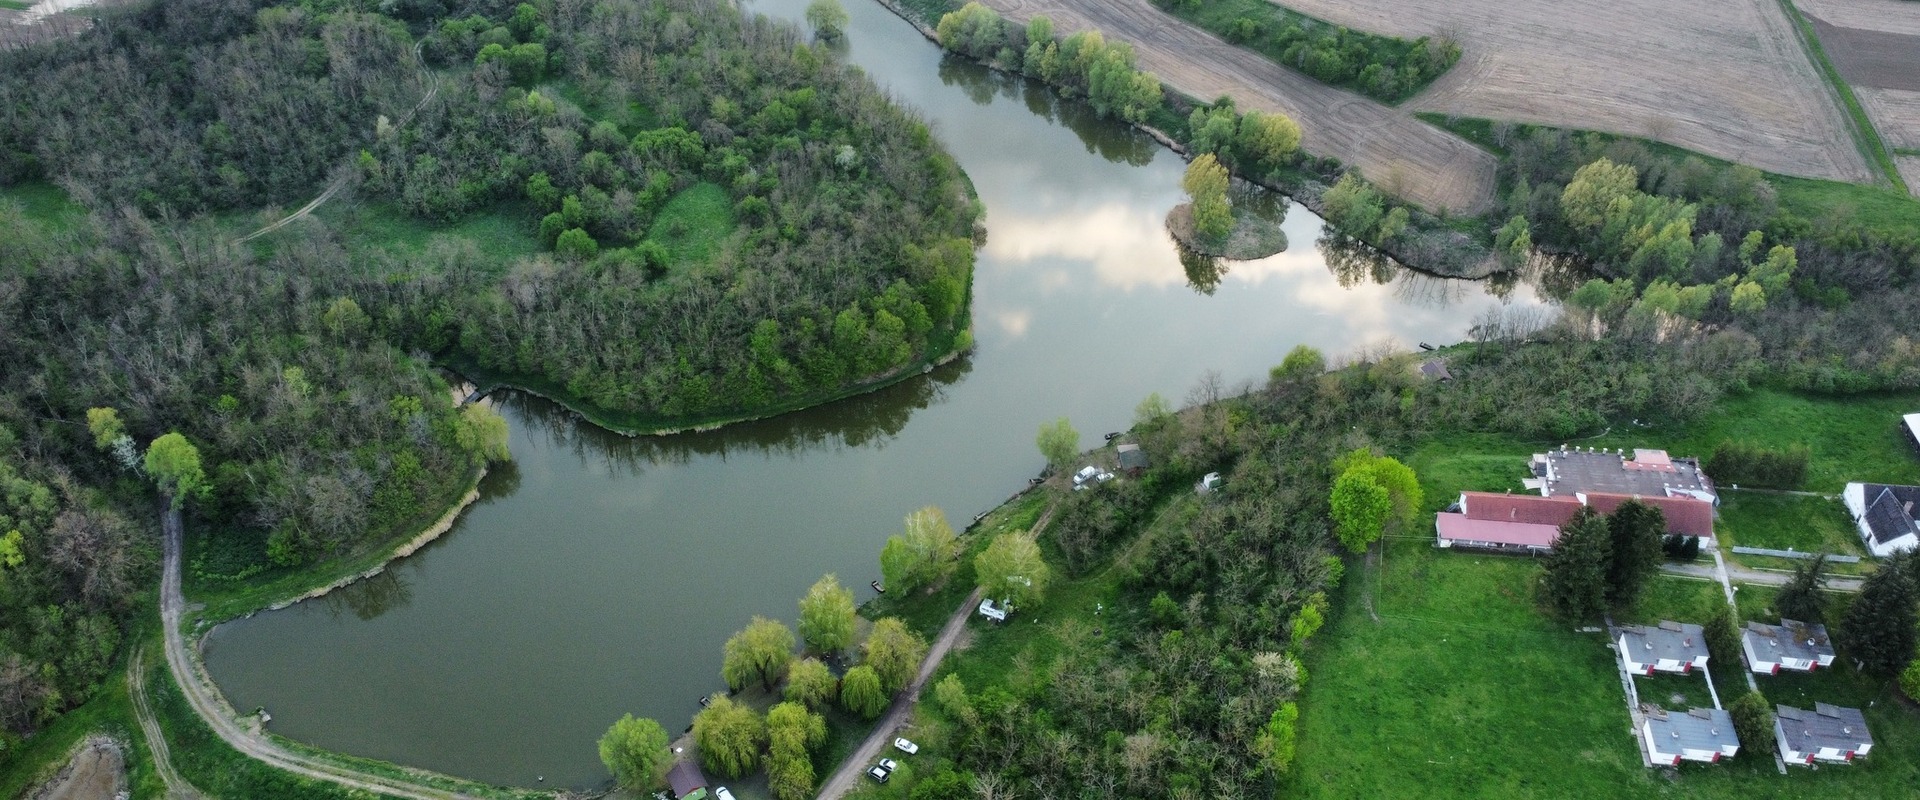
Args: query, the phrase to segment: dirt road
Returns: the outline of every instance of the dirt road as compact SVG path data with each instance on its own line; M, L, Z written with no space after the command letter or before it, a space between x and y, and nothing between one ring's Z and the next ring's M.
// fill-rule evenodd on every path
M179 511L170 509L163 515L163 569L160 602L168 666L181 691L192 708L222 740L239 752L278 769L364 791L413 800L472 800L473 796L352 770L286 750L261 733L239 723L239 716L219 693L191 650L180 628L186 605L181 590L182 521Z
M149 749L156 771L162 779L169 800L200 800L204 795L178 772L172 763L170 750L163 732L154 716L146 691L144 660L144 648L138 648L130 656L127 671L128 687L137 720Z
M1234 46L1162 12L1145 0L983 0L984 4L1022 23L1039 14L1052 19L1061 36L1088 29L1099 29L1109 41L1125 41L1136 49L1138 66L1183 93L1204 100L1230 94L1241 110L1282 111L1297 121L1303 132L1303 148L1317 155L1329 155L1359 167L1368 178L1400 196L1431 210L1478 212L1488 205L1494 189L1495 159L1469 143L1413 117L1411 113L1322 83L1273 63L1257 53Z
M896 697L883 716L876 722L872 732L861 744L822 785L816 800L837 800L856 786L868 768L890 744L914 707L926 682L964 631L966 623L981 599L981 590L976 588L960 605L949 619L931 648L918 674L902 694Z
M278 220L261 227L238 240L244 243L281 228L308 215L342 191L353 176L352 167L343 165L322 193L305 206ZM422 55L423 41L416 43L413 49L414 58L421 74L429 86L428 92L394 125L395 130L403 128L429 103L436 97L440 87L438 78L424 62Z

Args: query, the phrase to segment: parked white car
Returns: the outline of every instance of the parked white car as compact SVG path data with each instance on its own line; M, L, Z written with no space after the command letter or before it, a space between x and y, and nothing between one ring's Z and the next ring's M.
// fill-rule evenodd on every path
M725 787L718 787L714 793L715 800L736 800L733 794Z
M919 747L917 744L905 738L895 738L893 746L898 750L909 755L917 754Z

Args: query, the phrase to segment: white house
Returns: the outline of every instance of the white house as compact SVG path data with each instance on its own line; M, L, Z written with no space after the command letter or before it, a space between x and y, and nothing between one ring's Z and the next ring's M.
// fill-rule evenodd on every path
M1816 760L1828 763L1850 763L1854 758L1867 755L1873 744L1862 713L1857 709L1839 707L1817 702L1815 710L1809 711L1783 705L1777 706L1775 731L1779 752L1788 764L1810 765Z
M1635 626L1623 626L1617 629L1616 643L1624 666L1632 674L1647 675L1657 672L1688 674L1695 668L1706 668L1709 657L1701 626L1664 620L1657 627Z
M1835 652L1831 644L1826 627L1783 618L1778 626L1748 622L1742 634L1742 644L1750 669L1755 673L1776 674L1783 669L1808 673L1820 667L1831 667L1835 659Z
M1647 714L1640 733L1647 747L1649 758L1654 764L1676 766L1683 760L1712 763L1735 756L1741 747L1729 713L1719 709L1697 708L1683 714L1656 709Z
M1843 492L1843 501L1869 551L1876 557L1887 557L1899 551L1913 549L1920 544L1920 524L1916 524L1914 515L1916 504L1920 502L1920 487L1857 483L1848 483Z

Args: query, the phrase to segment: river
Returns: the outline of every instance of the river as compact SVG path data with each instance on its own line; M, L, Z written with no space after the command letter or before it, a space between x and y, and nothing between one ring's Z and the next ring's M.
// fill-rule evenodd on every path
M1184 162L1139 134L1014 80L951 59L871 0L849 0L848 58L923 113L972 178L987 209L988 240L978 256L973 311L978 348L969 357L879 393L771 420L700 434L634 439L607 434L538 399L507 393L495 398L511 426L514 464L490 474L476 503L448 535L376 578L324 598L222 625L208 637L206 662L236 708L267 707L277 733L319 746L502 784L587 787L607 781L594 742L621 713L655 717L675 732L687 724L701 695L719 688L720 645L756 613L791 621L805 587L829 571L867 598L881 545L910 510L936 503L958 527L1018 489L1043 463L1033 440L1041 422L1068 415L1088 447L1129 424L1136 403L1156 391L1176 405L1209 372L1232 384L1260 378L1302 342L1336 355L1376 342L1455 341L1489 307L1540 305L1528 285L1503 287L1504 300L1480 285L1390 270L1341 283L1315 246L1324 223L1297 205L1285 212L1290 250L1265 260L1231 264L1208 294L1191 286L1162 221L1177 202ZM750 0L747 8L798 20L807 0Z

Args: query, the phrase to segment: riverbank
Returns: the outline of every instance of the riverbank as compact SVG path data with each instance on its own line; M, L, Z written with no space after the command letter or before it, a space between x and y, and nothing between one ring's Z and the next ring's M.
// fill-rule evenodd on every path
M411 555L449 531L462 513L480 497L479 484L489 471L483 466L473 471L458 495L451 495L430 522L421 514L422 524L398 526L396 534L374 547L355 555L326 561L312 567L293 570L261 582L244 582L227 590L196 586L194 601L201 605L197 619L208 626L261 611L281 609L302 601L319 597L360 580L380 574L393 561Z
M768 419L825 405L881 390L951 363L971 352L973 348L972 329L971 324L951 337L949 346L941 356L918 359L880 377L836 392L804 398L741 414L658 422L639 415L626 415L600 408L584 401L562 387L534 376L519 376L491 371L465 358L443 358L440 365L477 387L482 395L505 389L539 397L566 409L580 419L602 429L627 437L663 436L714 431L730 425ZM960 314L971 315L971 288Z
M1389 236L1379 236L1377 231L1343 231L1409 269L1439 277L1478 280L1512 270L1492 252L1492 231L1473 218L1455 217L1442 206L1438 215L1381 187L1392 208L1405 209L1408 225ZM1337 159L1303 156L1297 165L1260 176L1237 171L1233 177L1289 197L1320 216L1327 217L1325 195L1345 170ZM1162 106L1145 121L1124 122L1189 161L1195 156L1178 135L1193 109L1209 105L1163 82ZM943 0L922 0L909 7L898 0L877 0L882 6L910 24L926 38L955 57L967 57L944 47L929 17L945 6ZM1030 77L993 59L976 59L977 63L1006 74ZM1398 179L1404 189L1408 181L1395 168L1388 177ZM1486 181L1492 182L1490 167ZM1476 149L1463 142L1464 149Z

